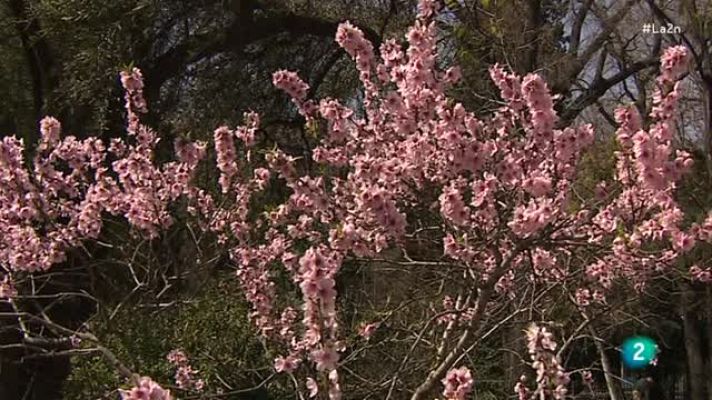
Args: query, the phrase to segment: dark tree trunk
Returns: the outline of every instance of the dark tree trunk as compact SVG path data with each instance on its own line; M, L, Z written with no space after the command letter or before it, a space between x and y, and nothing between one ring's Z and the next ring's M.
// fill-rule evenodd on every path
M59 356L36 358L39 352L31 346L26 346L18 318L9 316L0 318L0 345L12 345L12 348L0 350L0 400L61 400L64 381L71 372L70 358L66 356ZM40 299L15 299L15 305L19 311L35 315L46 314L53 322L70 330L77 330L94 311L94 304L86 298L74 296L58 297L52 296L61 293L79 292L87 289L87 280L80 278L65 263L53 267L51 276L39 274L35 276L35 282L40 289L34 294L46 296ZM24 319L24 325L34 338L58 339L40 324ZM51 351L69 350L69 344L35 344ZM7 303L0 302L0 310L10 316L15 310ZM21 286L18 291L24 292Z
M706 400L705 393L705 365L702 352L702 340L696 315L695 304L696 294L693 288L688 285L684 285L682 299L682 312L684 335L684 339L687 363L689 390L689 394L685 397L690 400Z
M524 371L521 360L520 355L528 361L528 357L526 347L524 343L524 334L525 324L516 320L506 327L502 336L504 340L503 347L512 350L509 352L504 352L504 359L505 370L504 383L504 393L512 393L516 385Z
M599 355L605 377L606 384L610 400L625 400L620 383L616 378L616 373L610 358L603 345L599 340L595 340L596 345Z
M22 0L9 0L7 3L14 19L14 26L20 40L25 56L32 83L33 103L37 119L42 117L45 111L45 103L47 95L53 90L56 83L56 78L54 70L54 59L49 45L42 35L39 21L28 13L29 6Z

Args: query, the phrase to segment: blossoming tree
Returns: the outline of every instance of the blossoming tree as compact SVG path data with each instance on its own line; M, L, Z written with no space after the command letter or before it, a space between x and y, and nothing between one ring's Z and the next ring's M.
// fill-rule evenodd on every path
M139 119L146 111L140 70L122 72L131 141L114 140L108 147L98 139L61 138L59 122L49 117L41 122L42 139L29 169L23 158L23 143L9 136L0 143L0 263L7 272L0 286L0 295L13 298L11 275L44 271L63 259L65 252L100 234L103 214L121 215L137 230L153 238L172 222L168 205L185 198L194 226L213 234L229 251L258 333L275 353L274 371L294 377L295 390L302 396L340 399L344 385L343 369L358 352L368 351L367 340L379 330L380 321L364 321L357 341L340 318L338 280L343 266L350 262L387 258L406 267L426 266L450 277L443 307L428 314L412 347L426 335L438 342L418 386L403 389L413 400L433 397L440 389L446 399L465 399L476 383L475 373L461 365L464 356L480 343L477 339L498 327L492 313L499 302L518 297L519 279L551 287L537 296L570 291L576 305L584 310L606 302L607 294L621 283L641 291L655 274L672 269L680 256L712 238L712 216L689 224L675 198L678 182L693 164L690 155L673 147L675 108L688 57L684 46L666 49L647 127L634 107L620 107L615 115L618 124L615 180L600 182L594 198L578 198L574 189L582 155L595 137L593 125L558 126L553 99L543 78L533 73L520 78L495 64L489 74L501 93L501 105L491 117L476 116L448 96L447 89L458 82L459 68L440 69L435 18L439 7L435 0L420 0L415 24L406 32L407 48L395 40L384 41L378 52L359 30L347 22L340 26L335 39L354 61L363 89L362 109L351 109L338 99L308 99L308 85L292 71L276 71L272 83L288 95L320 143L311 153L319 171L305 171L299 159L278 149L262 152L254 147L261 128L258 113L246 113L245 124L236 128L220 127L213 132L220 193L214 195L191 180L206 151L206 143L176 142L174 162L158 163L153 158L158 136ZM565 398L569 378L560 364L551 332L535 324L526 331L536 380L530 388L523 379L516 389L521 399ZM141 378L128 371L134 387L122 392L125 399L170 399L171 394L149 378ZM171 353L180 389L204 390L182 352ZM431 259L414 259L409 252L425 232L441 254ZM264 208L261 197L275 187L286 187L289 193L277 203ZM400 368L385 380L383 392L390 399L409 355L404 355ZM711 268L697 265L688 270L693 279L710 282ZM60 333L92 339L90 333L68 332Z

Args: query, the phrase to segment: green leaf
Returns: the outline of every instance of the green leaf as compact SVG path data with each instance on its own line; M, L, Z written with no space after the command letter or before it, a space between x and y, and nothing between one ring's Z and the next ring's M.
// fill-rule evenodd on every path
M627 237L625 228L624 224L620 221L618 221L616 228L616 230L617 236L621 237L627 240Z
M306 123L305 127L307 133L310 137L315 138L318 136L319 126L318 121L314 119Z
M489 29L490 33L496 37L499 38L503 37L502 36L502 32L499 28L498 25L493 23L494 24L490 24Z
M445 0L444 2L446 7L451 10L454 11L456 11L460 9L461 7L461 5L459 1L457 0Z

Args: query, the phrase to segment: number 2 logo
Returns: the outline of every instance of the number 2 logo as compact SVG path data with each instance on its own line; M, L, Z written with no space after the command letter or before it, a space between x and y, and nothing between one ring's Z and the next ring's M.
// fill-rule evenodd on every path
M638 342L633 345L636 350L633 356L633 360L638 361L645 361L645 359L643 356L643 354L645 350L645 346L642 342Z

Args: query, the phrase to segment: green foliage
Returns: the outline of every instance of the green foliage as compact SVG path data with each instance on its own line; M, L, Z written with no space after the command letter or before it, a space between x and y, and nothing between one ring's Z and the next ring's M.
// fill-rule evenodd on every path
M25 89L31 86L30 78L26 69L15 67L19 64L24 63L20 41L18 38L11 38L12 28L9 24L0 22L0 35L9 39L0 42L0 51L3 60L0 64L0 72L4 78L4 82L0 87L0 134L16 134L24 138L28 130L34 129L33 103L30 91Z
M117 74L121 67L132 61L146 44L145 40L146 28L157 15L157 7L148 1L137 0L114 2L75 0L42 0L31 5L32 14L40 21L44 38L54 45L56 61L61 79L48 101L48 113L57 114L66 109L83 119L90 129L106 130L107 118L112 106L109 100L117 89Z
M597 140L585 153L581 159L578 170L578 174L575 183L575 191L578 196L572 200L577 201L583 201L593 198L595 186L602 181L612 182L615 170L616 162L615 153L618 145L614 136L605 136Z
M110 312L96 317L90 324L103 344L110 349L132 370L142 375L149 375L158 381L166 383L173 382L174 368L166 361L166 355L173 349L182 348L190 358L192 367L200 371L199 376L213 388L223 387L228 392L226 385L240 389L254 386L268 375L271 364L266 358L261 346L251 328L248 318L248 309L242 298L233 275L212 278L200 294L192 298L175 299L172 306L137 309L127 305L123 307L111 318ZM65 398L81 400L105 397L125 383L97 352L91 357L76 356L72 361L73 368L64 388Z

